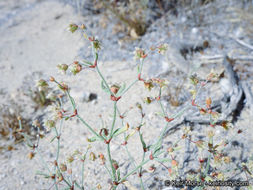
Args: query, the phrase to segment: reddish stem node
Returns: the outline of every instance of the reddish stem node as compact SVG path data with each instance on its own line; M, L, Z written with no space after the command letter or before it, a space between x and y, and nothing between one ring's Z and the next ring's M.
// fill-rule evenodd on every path
M155 98L157 101L158 101L162 98L159 96Z
M97 60L95 60L94 64L88 67L91 68L96 68L97 64Z
M192 102L192 106L197 106L196 102L195 104L195 99L193 99Z
M73 115L69 116L71 117L75 117L78 113L77 114L77 109L75 109Z
M139 73L138 75L138 79L139 81L143 81L145 80L141 78L141 73Z
M111 138L108 140L104 140L105 144L109 144L111 140Z
M171 118L165 117L165 120L168 122L170 122L174 120L174 118Z
M114 185L116 186L120 184L116 181L114 181L113 184Z
M114 101L118 101L121 97L122 96L116 97L113 95L111 95L111 100Z

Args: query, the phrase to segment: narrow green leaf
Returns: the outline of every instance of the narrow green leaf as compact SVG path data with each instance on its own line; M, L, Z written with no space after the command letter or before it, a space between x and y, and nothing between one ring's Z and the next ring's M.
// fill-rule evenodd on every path
M144 135L140 134L140 139L144 150L145 148L146 150L146 143L144 141L143 136Z
M105 85L102 79L101 83L101 87L104 92L105 90L105 92L110 94L110 92Z
M121 179L120 174L120 170L118 168L117 173L117 177L119 182Z
M117 136L127 131L129 127L129 126L127 123L124 127L116 129L113 134L113 136Z
M171 162L171 159L169 158L153 158L157 161L163 163L167 162Z
M50 140L50 144L51 143L58 137L56 136L54 137Z

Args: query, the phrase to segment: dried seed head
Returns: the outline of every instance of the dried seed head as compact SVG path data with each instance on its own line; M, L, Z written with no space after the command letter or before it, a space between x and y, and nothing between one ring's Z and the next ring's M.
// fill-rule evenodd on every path
M67 171L67 165L62 163L61 165L60 163L60 170L63 172Z
M110 88L111 92L116 95L118 91L120 88L118 85L112 85Z
M96 157L95 153L91 152L90 151L89 159L93 161L97 160L96 159Z
M35 153L33 152L29 152L28 154L28 158L31 160L35 155Z
M152 80L151 80L144 82L145 89L146 88L150 91L154 86L152 82Z

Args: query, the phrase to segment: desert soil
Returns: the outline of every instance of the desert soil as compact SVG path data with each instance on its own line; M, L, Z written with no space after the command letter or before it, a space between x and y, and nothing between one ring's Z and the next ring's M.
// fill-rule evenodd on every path
M84 70L76 76L69 74L64 75L59 73L56 66L60 64L69 64L76 60L91 56L89 45L79 33L71 34L68 30L68 23L85 23L88 27L102 42L101 58L99 64L100 69L110 83L129 84L136 79L137 72L136 63L133 59L133 53L135 46L140 46L147 49L158 42L165 42L170 45L166 56L151 55L144 65L143 78L158 77L165 78L169 83L169 87L162 96L162 101L169 115L179 112L185 106L190 103L189 83L187 78L190 70L196 67L200 76L204 78L212 68L218 72L224 70L222 63L225 54L235 59L234 69L239 76L240 80L248 83L252 92L253 73L252 31L251 27L253 15L249 7L243 7L243 3L238 1L229 1L228 5L221 2L217 5L209 4L198 11L202 15L203 22L209 25L199 25L190 11L181 14L177 17L168 13L153 23L144 36L134 41L130 36L123 38L121 33L111 33L116 22L114 17L110 22L100 15L90 15L82 16L71 6L55 0L35 1L37 0L10 0L0 2L0 93L1 97L0 104L8 106L13 113L11 101L22 107L24 117L43 120L48 116L44 108L36 109L33 102L24 94L28 86L34 87L35 81L41 77L47 79L52 75L58 80L66 82L71 88L71 93L76 100L79 114L98 130L102 127L101 116L105 126L109 126L112 120L113 107L109 97L100 87L100 81L96 72L90 69ZM230 167L239 167L242 162L246 162L253 153L253 131L251 119L252 109L248 99L244 99L243 106L232 125L231 134L220 128L213 129L209 126L190 122L183 122L184 118L172 122L170 127L174 129L167 134L164 141L164 148L168 148L171 144L181 137L185 126L192 126L192 139L205 139L208 131L213 130L218 136L216 142L225 137L233 142L228 145L227 152L233 161ZM52 181L44 179L35 172L39 170L44 171L42 162L38 155L30 161L27 156L30 150L22 143L18 143L11 152L5 148L0 149L0 190L10 190L19 189L26 190L54 188ZM138 102L142 104L145 111L146 124L143 128L143 134L148 144L153 142L161 131L165 123L156 113L160 112L158 103L153 102L149 105L143 103L144 98L157 95L157 89L150 92L144 87L143 83L139 82L119 102L119 111L131 110L125 119L133 129L140 123L140 115L136 106ZM100 152L106 154L103 143L88 143L86 139L92 137L88 130L76 119L64 122L63 128L60 158L62 163L76 150L84 152L89 144L93 145L91 150L97 157ZM85 163L85 189L96 188L100 184L104 190L110 187L108 174L98 160L92 161L88 159ZM204 156L187 139L180 144L182 148L176 157L182 164L179 169L182 175L198 165L196 157ZM153 163L157 169L154 173L144 173L143 178L146 189L166 189L163 182L169 178L167 169L156 163L151 162L143 167L146 171ZM227 73L220 81L210 84L203 92L202 101L207 96L211 96L213 100L219 101L224 95L231 93ZM111 150L115 160L120 160L119 164L123 175L132 168L124 148L120 145L123 139L119 136L112 144ZM42 156L50 165L55 156L56 142L49 143L54 136L54 132L50 132L41 140L39 148ZM129 149L136 161L140 163L141 155L141 144L136 134L128 143ZM206 39L211 46L203 51L198 51L187 54L187 60L181 55L180 50L202 45ZM72 163L73 173L73 178L80 180L80 161ZM129 177L129 182L139 190L137 174ZM0 147L6 147L13 143L13 139L7 140L0 138ZM246 177L243 172L227 174L242 180ZM90 93L97 94L97 99L90 101L85 101ZM238 129L242 129L243 134L237 135L231 139ZM179 105L173 106L172 96L178 101ZM174 88L179 86L183 89L178 93ZM107 23L107 27L101 25L101 20ZM116 126L120 126L120 120L117 120ZM120 185L120 189L128 189L124 186ZM194 114L192 109L189 114ZM239 43L238 39L245 43ZM204 14L205 10L209 17Z

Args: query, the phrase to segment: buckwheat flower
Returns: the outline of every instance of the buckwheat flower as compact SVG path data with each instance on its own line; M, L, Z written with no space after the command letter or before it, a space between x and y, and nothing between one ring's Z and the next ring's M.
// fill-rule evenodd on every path
M135 51L133 52L134 56L134 58L135 60L140 59L142 59L146 57L148 55L144 53L146 52L142 49L137 47L135 47Z
M55 127L55 123L56 124L54 120L48 120L46 121L45 121L44 125L48 128L46 129L50 129L49 130L54 127Z
M80 65L76 60L71 66L71 72L75 75L81 71L82 69L82 65Z
M66 72L68 69L68 65L66 64L58 64L57 67L61 73L66 74Z
M94 49L98 51L99 50L101 49L101 42L96 39L96 40L93 41L93 45Z
M112 93L116 95L118 91L120 88L120 86L115 84L111 86L110 89Z
M36 86L38 87L39 91L42 91L47 89L48 87L48 83L43 79L41 79L37 81Z
M163 56L165 54L168 49L168 43L167 45L166 43L161 45L156 49L158 49L158 53L162 54Z
M196 74L192 75L191 75L189 79L190 79L190 81L193 85L197 85L199 83L199 79Z
M78 25L74 24L70 24L69 27L69 31L73 33L78 29Z
M68 157L67 160L68 163L72 163L74 161L74 157L72 155Z
M63 172L67 171L67 165L62 163L60 165L60 170Z

